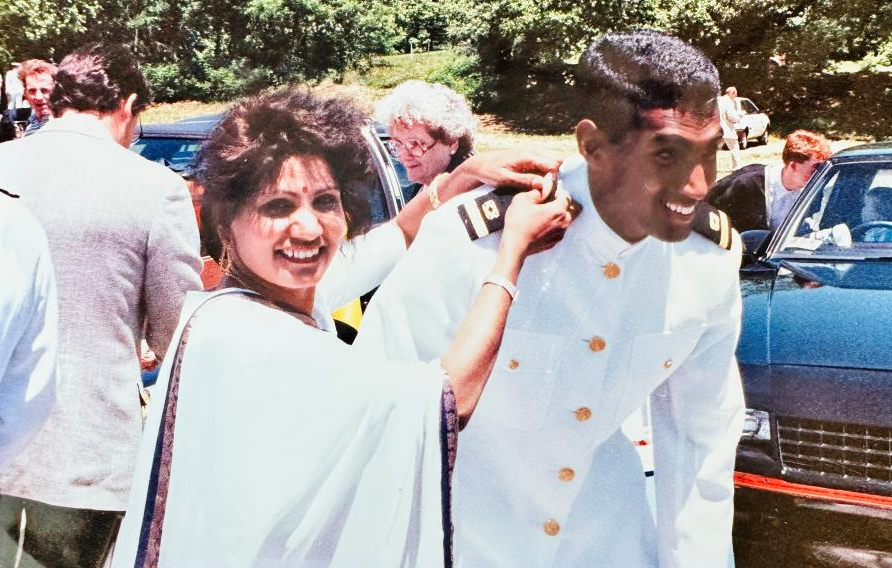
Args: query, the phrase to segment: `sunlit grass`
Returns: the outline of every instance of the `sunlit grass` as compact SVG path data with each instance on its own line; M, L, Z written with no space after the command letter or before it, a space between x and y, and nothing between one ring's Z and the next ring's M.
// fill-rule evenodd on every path
M221 102L206 103L194 101L182 101L174 103L163 103L152 105L149 108L142 112L140 117L143 123L164 123L175 122L190 117L221 112L227 108L231 103Z
M454 61L458 55L450 50L423 52L377 57L373 58L371 68L361 73L353 71L345 75L345 83L352 83L362 85L376 91L386 91L407 80L414 79L423 80Z

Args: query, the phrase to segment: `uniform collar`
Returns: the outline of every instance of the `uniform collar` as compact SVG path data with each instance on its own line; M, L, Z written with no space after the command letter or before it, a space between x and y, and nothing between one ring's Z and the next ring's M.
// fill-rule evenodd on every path
M588 182L587 164L581 156L576 155L565 160L561 169L561 178L564 182L564 187L583 208L582 212L570 228L586 246L608 261L628 258L646 246L652 239L647 237L633 244L628 242L612 230L601 217L598 213L591 197Z
M40 131L51 132L59 131L72 132L116 143L108 129L101 121L98 117L91 114L74 112L69 112L63 116L55 119L47 123Z

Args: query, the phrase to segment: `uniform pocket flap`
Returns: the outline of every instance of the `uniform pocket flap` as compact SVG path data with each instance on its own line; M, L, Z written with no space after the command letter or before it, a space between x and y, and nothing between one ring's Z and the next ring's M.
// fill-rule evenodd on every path
M706 328L703 324L659 333L639 335L633 338L628 369L630 375L635 376L659 374L668 375L684 362L693 351Z

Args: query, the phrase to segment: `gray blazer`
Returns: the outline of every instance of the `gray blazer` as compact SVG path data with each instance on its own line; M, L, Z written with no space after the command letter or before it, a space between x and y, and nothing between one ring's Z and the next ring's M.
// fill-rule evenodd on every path
M21 202L37 216L46 230L57 277L60 312L59 386L56 405L45 428L0 478L0 493L37 500L59 506L103 510L124 510L141 432L139 346L144 333L148 344L159 356L163 356L176 326L186 291L201 289L198 232L191 201L183 180L159 164L152 163L116 144L103 124L95 117L80 113L53 120L31 137L0 145L0 187L21 195Z

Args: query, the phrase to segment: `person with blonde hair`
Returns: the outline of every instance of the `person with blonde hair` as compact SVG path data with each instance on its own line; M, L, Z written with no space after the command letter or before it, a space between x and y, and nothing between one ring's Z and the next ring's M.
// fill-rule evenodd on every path
M411 80L400 84L376 106L376 119L389 129L390 139L388 146L392 154L405 168L408 180L414 184L406 193L406 198L410 199L424 187L429 186L438 175L452 171L473 153L473 140L477 124L467 101L462 95L439 83L433 84L416 80ZM435 201L435 193L430 200Z

